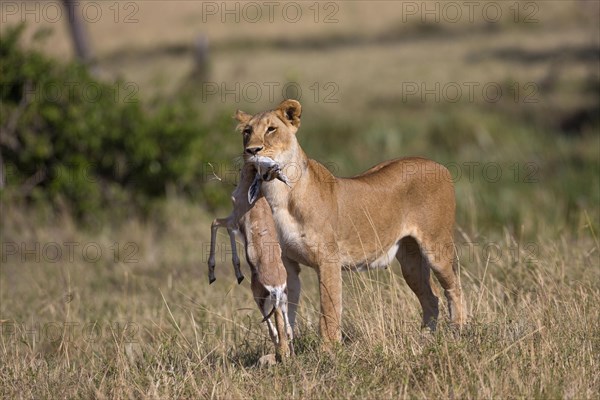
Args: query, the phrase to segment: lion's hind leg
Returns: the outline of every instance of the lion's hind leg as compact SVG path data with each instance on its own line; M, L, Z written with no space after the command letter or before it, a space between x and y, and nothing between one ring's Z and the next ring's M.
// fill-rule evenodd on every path
M413 237L408 236L400 240L400 247L396 256L401 265L402 273L408 285L418 298L423 311L422 328L426 328L435 331L439 311L438 301L438 296L434 293L435 289L432 284L431 280L430 267L428 260L423 254L419 245Z
M454 246L452 238L449 237L444 240L439 241L433 246L431 250L428 249L425 254L428 259L430 266L443 289L448 303L448 308L451 322L458 327L462 327L466 321L466 310L457 269L457 260Z

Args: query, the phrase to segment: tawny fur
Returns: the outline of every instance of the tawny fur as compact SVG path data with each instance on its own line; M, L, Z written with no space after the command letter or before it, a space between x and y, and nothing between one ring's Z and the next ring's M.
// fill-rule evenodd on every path
M238 110L236 117L244 137L246 164L253 164L258 156L271 158L289 179L288 186L276 180L262 182L262 192L271 208L283 253L283 261L288 273L289 318L293 329L300 292L299 263L316 268L319 280L321 313L320 328L325 345L341 340L342 288L341 269L360 270L387 266L395 256L400 262L403 276L420 301L423 313L422 326L434 330L439 313L438 300L429 275L432 269L445 292L453 324L463 326L466 317L460 284L457 274L453 237L455 213L455 198L451 175L444 166L423 158L404 158L384 162L353 178L336 178L321 164L307 157L297 141L296 134L300 125L301 104L294 100L285 100L274 110L251 115Z
M279 357L287 357L293 351L292 342L292 330L288 319L287 302L287 274L281 259L281 252L273 219L269 206L263 196L259 197L253 205L248 202L248 192L257 172L252 165L245 165L242 171L239 184L232 195L233 209L232 214L226 218L214 220L211 226L211 245L208 263L209 267L209 283L214 282L215 252L216 233L219 227L226 227L229 233L232 249L232 261L239 284L244 278L240 269L240 265L235 238L235 234L238 230L244 242L246 258L251 270L251 289L255 300L268 326L270 336L276 347L276 352ZM273 313L275 317L275 325L271 322L270 318Z

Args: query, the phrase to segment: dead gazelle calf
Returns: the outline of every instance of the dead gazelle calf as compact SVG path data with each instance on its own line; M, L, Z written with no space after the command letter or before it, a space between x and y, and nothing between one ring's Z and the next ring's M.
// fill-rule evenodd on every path
M236 276L239 284L244 278L240 268L240 261L238 256L235 235L236 231L240 232L244 242L246 258L252 272L251 285L253 296L268 326L270 336L276 347L276 352L279 357L286 357L293 352L292 340L293 334L288 318L287 305L287 274L281 259L281 251L274 222L270 208L266 200L258 193L259 183L259 178L253 166L247 164L242 170L239 184L232 194L233 210L229 217L214 220L211 226L211 244L208 262L209 272L209 283L215 282L215 254L216 234L219 227L227 227L232 248L232 260ZM275 327L270 318L273 313L275 317Z

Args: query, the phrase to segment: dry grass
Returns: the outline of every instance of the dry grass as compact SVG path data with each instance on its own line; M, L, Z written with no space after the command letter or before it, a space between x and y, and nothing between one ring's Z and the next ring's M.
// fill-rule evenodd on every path
M163 222L142 223L136 220L92 234L78 230L67 216L43 225L28 223L24 211L9 207L3 222L2 306L2 321L0 383L2 398L79 397L118 398L241 398L254 397L337 398L342 397L495 398L499 397L592 398L600 389L598 355L600 343L600 278L597 237L587 228L576 240L571 234L537 239L535 251L506 232L488 241L473 239L464 232L456 238L460 247L472 242L474 252L462 252L462 278L472 321L459 335L443 323L434 337L419 333L420 311L415 297L408 289L395 263L390 270L361 274L344 274L344 343L332 356L319 352L317 332L318 308L315 273L307 268L302 274L304 289L300 311L300 335L296 344L298 356L287 364L266 370L255 365L259 357L272 351L266 330L252 301L248 281L237 287L227 255L218 261L217 284L208 287L205 262L209 220L203 212L175 199L165 205ZM57 262L52 262L55 253L42 250L56 242L64 250L66 242L78 242L72 261L65 252ZM133 259L114 260L114 241L122 249L127 242L139 247ZM103 258L97 262L83 260L80 249L93 242L103 250ZM9 240L32 250L37 243L40 250L31 254L6 252ZM481 250L490 242L502 253Z
M313 270L304 269L296 359L266 370L254 364L273 349L251 295L248 281L237 287L227 254L218 259L217 282L208 287L206 261L211 216L203 208L172 197L145 222L137 218L90 230L79 227L66 213L58 216L2 199L0 290L0 398L508 398L594 398L600 391L600 251L598 241L598 136L594 126L577 138L560 137L539 122L589 103L588 79L597 77L597 60L580 61L565 49L598 48L597 12L585 11L597 2L539 1L539 23L531 25L501 23L499 29L490 31L480 19L474 26L440 24L432 36L418 34L433 28L413 20L405 24L395 2L341 2L338 25L314 24L307 18L299 24L223 24L214 19L202 24L200 2L139 2L139 24L113 24L111 16L89 27L102 70L110 76L121 75L139 85L141 95L178 93L193 66L189 48L199 32L208 35L213 46L211 81L228 84L298 81L304 91L304 117L301 142L311 156L340 164L339 174L351 175L382 159L405 154L424 155L443 162L498 162L505 173L500 183L465 177L457 182L457 244L461 252L461 276L472 320L461 334L453 331L444 320L435 336L421 335L419 304L402 279L397 262L387 271L344 275L344 343L332 355L319 352L317 282ZM555 78L554 88L539 92L539 103L474 101L439 105L431 101L401 101L401 83L500 82L541 83ZM272 104L265 95L256 103L214 99L198 105L208 119L224 109L228 114L238 107L254 112ZM47 52L63 57L71 54L63 23L47 24L58 33L46 42ZM337 104L313 100L309 87L316 82L338 84ZM532 162L540 169L535 184L512 179L511 166ZM542 55L541 61L502 58L497 51L515 50L524 57ZM228 241L221 235L221 250Z

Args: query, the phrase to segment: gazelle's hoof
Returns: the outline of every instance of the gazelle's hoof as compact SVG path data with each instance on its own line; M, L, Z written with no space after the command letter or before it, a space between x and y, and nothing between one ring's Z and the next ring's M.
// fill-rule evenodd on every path
M244 276L241 276L237 278L237 280L238 284L242 284L240 283L244 280Z

